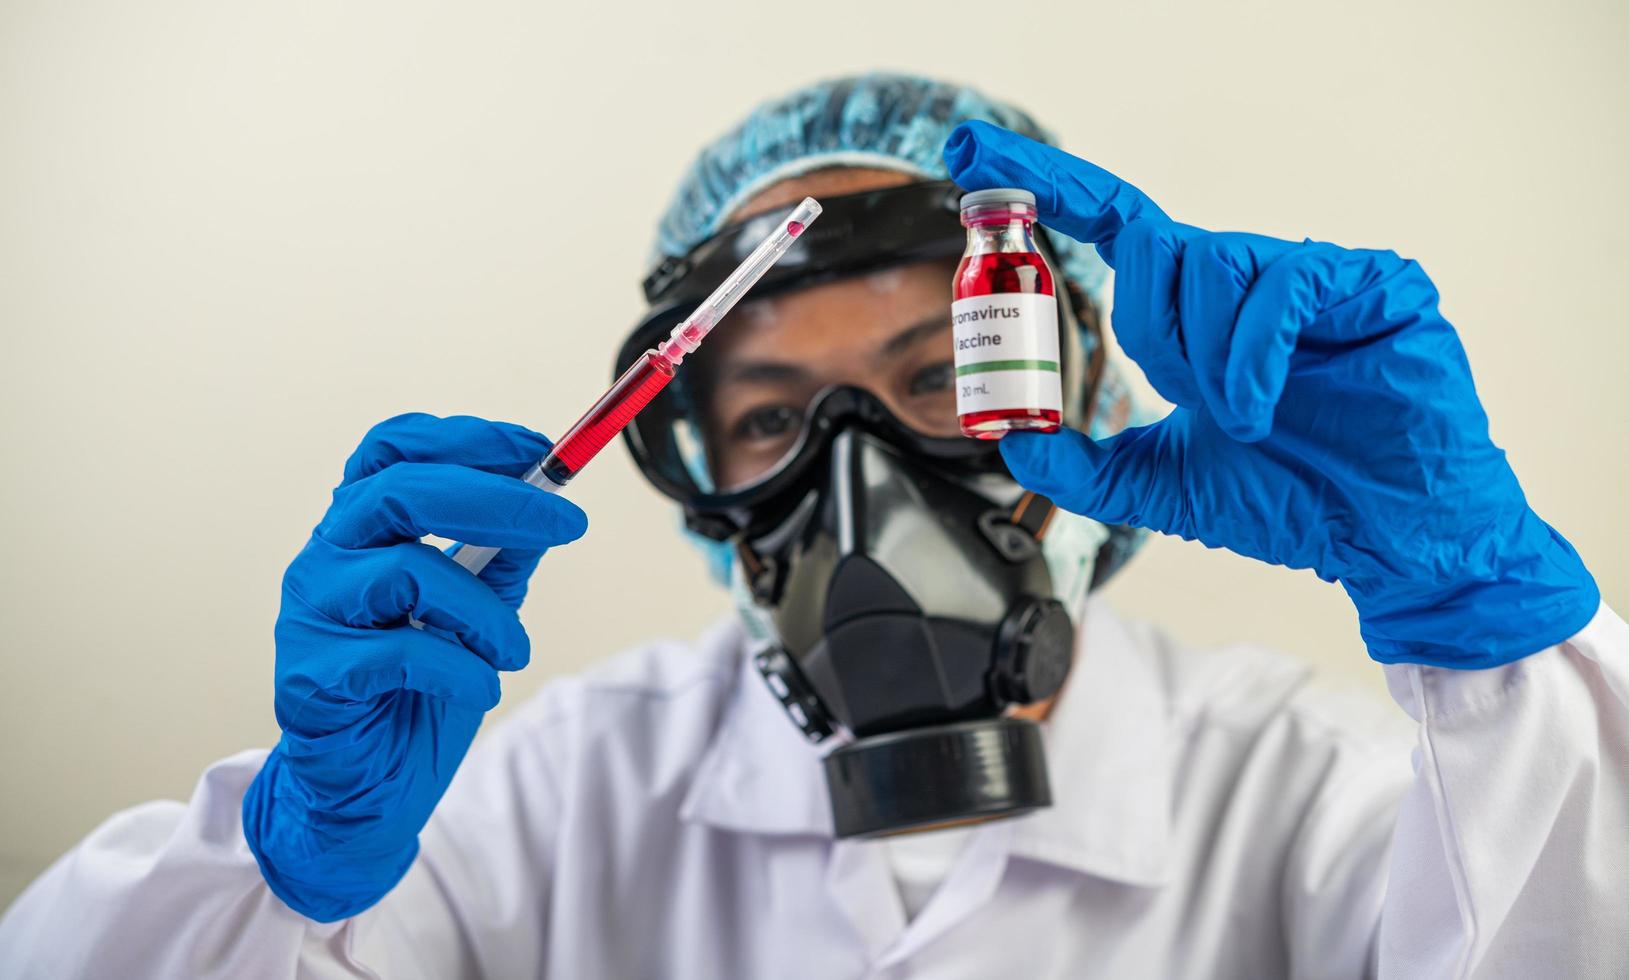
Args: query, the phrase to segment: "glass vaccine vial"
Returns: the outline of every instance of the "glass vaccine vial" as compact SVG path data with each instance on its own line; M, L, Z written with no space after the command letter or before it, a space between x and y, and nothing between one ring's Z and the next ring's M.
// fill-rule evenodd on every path
M1001 188L971 192L960 198L961 222L967 230L967 246L954 278L952 312L958 417L963 435L981 439L998 439L1012 430L1056 431L1061 425L1062 392L1059 358L1060 342L1054 276L1035 244L1033 227L1037 214L1034 195L1022 189Z

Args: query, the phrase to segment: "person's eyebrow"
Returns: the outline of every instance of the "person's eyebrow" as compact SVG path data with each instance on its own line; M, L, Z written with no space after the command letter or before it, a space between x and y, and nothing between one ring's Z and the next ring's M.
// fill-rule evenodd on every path
M808 371L799 365L787 362L758 360L748 360L728 364L722 368L720 382L741 383L789 383L806 380L809 376Z
M925 338L945 331L949 322L948 311L939 311L898 332L879 345L878 356L891 356L896 355Z

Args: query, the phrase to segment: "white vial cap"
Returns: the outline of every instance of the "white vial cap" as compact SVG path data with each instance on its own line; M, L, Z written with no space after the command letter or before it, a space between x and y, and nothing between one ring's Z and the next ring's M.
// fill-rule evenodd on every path
M1029 191L1018 188L993 188L969 192L961 197L959 206L962 211L974 206L1019 203L1034 207L1036 203L1035 195Z

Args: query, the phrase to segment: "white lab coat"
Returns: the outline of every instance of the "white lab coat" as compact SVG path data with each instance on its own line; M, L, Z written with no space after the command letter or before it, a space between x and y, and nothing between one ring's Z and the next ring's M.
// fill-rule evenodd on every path
M36 881L0 924L0 977L275 977L832 978L1339 977L1629 977L1629 627L1606 607L1572 640L1504 668L1470 673L1406 666L1386 668L1392 692L1407 714L1317 684L1297 662L1249 646L1190 653L1092 603L1075 672L1046 730L1055 806L978 829L922 912L907 922L880 842L834 841L818 761L750 670L739 629L723 623L695 645L656 644L549 687L478 741L422 838L421 855L404 881L377 906L345 923L318 925L287 909L263 885L239 829L240 800L264 753L243 753L208 770L189 804L153 803L116 815Z

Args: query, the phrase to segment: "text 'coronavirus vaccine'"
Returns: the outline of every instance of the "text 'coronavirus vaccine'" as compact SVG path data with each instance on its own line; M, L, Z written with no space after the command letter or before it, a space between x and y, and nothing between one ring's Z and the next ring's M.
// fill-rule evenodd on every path
M1059 326L1054 276L1034 242L1035 196L1021 189L1001 188L971 192L960 199L961 221L967 231L967 245L954 280L952 311L957 408L962 434L973 438L996 439L1013 430L1055 431L1060 427L1062 403Z

